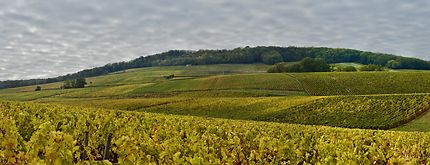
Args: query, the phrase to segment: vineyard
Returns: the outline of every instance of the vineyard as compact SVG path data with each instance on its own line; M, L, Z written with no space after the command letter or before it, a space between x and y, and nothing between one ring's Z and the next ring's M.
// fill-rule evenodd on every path
M144 87L136 89L133 93L158 92L187 91L200 91L215 90L238 89L251 89L270 90L293 91L303 91L299 83L293 78L287 75L283 74L243 74L239 75L213 76L205 78L168 81L160 83L155 84L151 86Z
M139 69L133 69L122 72L96 77L88 78L88 87L81 89L69 89L63 90L59 89L62 83L57 83L41 85L43 91L34 92L35 86L24 87L0 90L0 98L4 100L35 101L48 98L52 99L99 98L162 97L176 95L191 97L233 96L243 97L266 96L291 96L304 95L317 96L350 95L395 94L404 94L427 93L430 91L430 72L407 71L397 72L368 72L346 73L289 73L275 74L261 73L269 66L263 65L210 65L206 66L195 66L155 67ZM165 79L164 76L172 74L178 76L170 80Z
M332 95L358 95L381 94L395 94L418 93L428 93L430 90L430 72L425 72L412 71L410 72L369 72L347 73L321 73L289 74L294 77L302 84L304 89L308 92L309 95L323 96Z
M88 163L153 164L288 164L423 164L430 163L430 134L426 133L365 130L337 128L321 126L307 126L261 122L239 121L193 117L181 117L168 115L110 110L78 108L76 107L26 103L0 102L0 164L57 164Z
M0 164L183 164L430 164L430 134L425 132L430 131L430 72L405 71L341 73L279 73L275 74L263 73L269 66L257 64L253 65L213 65L191 66L153 67L129 70L87 79L88 85L80 89L59 89L60 83L44 84L41 91L34 91L36 86L31 86L0 90L0 99L9 101L0 101ZM421 132L394 132L387 129L402 131L423 131Z
M214 97L203 97L199 98L193 97L142 98L132 99L107 99L93 100L95 99L86 100L60 101L54 102L69 105L109 109L127 110L180 115L188 115L206 117L262 121L267 121L296 124L319 125L333 126L350 128L381 129L387 129L395 127L405 123L430 110L430 95L381 95L379 96L358 96L326 97L293 96L283 97Z
M308 103L285 109L275 114L270 114L264 117L258 120L301 124L334 126L338 127L372 129L387 129L396 127L408 122L426 112L430 109L430 95L383 95L381 96L354 96L332 97L321 99Z
M55 89L62 84L57 83L42 85L42 91L34 91L35 86L0 90L0 100L27 101L46 103L56 103L84 107L150 112L157 113L247 120L266 121L301 124L334 126L352 128L388 129L397 126L413 119L428 111L428 103L426 94L430 89L430 72L407 71L391 72L325 73L280 73L276 74L262 73L269 66L265 65L204 65L194 66L151 67L124 71L87 79L88 87L80 89ZM173 74L177 76L172 79L167 79L163 76Z
M159 113L182 115L187 115L209 117L232 119L254 120L260 117L281 113L284 108L295 106L309 102L319 98L320 97L308 97L296 96L294 97L217 97L216 99L212 98L192 98L187 100L154 106L140 109L140 111Z
M138 84L159 82L163 82L164 80L163 76L173 74L177 76L186 77L201 77L218 75L231 74L240 74L263 73L270 67L269 65L255 64L251 65L231 64L220 64L218 65L211 65L189 66L174 66L154 67L131 69L125 71L113 73L106 75L95 77L88 78L86 82L91 82L91 84L87 84L92 87L107 87ZM0 94L7 93L31 92L35 90L36 85L30 86L7 89L0 90ZM61 81L60 83L55 83L45 84L39 85L44 89L50 89L48 90L58 89L62 85Z

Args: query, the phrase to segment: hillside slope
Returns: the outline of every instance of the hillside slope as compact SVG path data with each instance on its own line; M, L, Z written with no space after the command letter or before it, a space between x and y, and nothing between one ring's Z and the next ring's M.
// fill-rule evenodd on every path
M373 64L395 69L409 69L430 70L430 62L421 59L398 56L389 54L369 52L351 49L316 47L287 47L260 46L252 47L237 48L230 50L203 50L195 51L175 50L148 56L138 58L128 62L122 62L104 65L105 66L88 69L75 73L53 78L43 79L4 81L0 81L0 89L50 83L64 81L69 79L93 77L107 74L134 68L139 68L159 66L201 65L218 64L246 64L263 63L271 65L280 62L292 62L299 61L305 58L320 58L329 63L348 63Z
M87 79L90 83L86 88L78 89L59 89L60 83L42 85L42 91L34 92L35 86L6 89L0 90L0 99L49 103L56 103L86 107L91 107L137 111L234 119L270 121L303 124L337 126L341 127L356 128L388 129L404 123L428 111L427 106L430 76L430 72L403 71L399 72L367 72L345 73L279 73L275 74L263 73L268 65L243 65L223 64L217 65L154 67L129 70ZM163 77L173 74L176 76L172 79L167 79Z

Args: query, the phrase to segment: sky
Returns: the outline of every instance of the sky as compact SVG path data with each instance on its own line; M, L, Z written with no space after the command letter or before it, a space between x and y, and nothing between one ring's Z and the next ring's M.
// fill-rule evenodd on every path
M426 0L266 0L109 0L0 0L0 80L9 80L53 77L115 62L126 61L139 57L176 49L194 50L205 49L229 49L237 47L254 46L317 46L358 49L362 50L387 53L430 60L430 1Z

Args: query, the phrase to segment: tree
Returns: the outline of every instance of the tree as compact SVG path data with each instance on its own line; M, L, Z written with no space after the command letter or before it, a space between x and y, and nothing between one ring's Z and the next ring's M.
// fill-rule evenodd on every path
M341 67L343 66L338 66L336 70L336 71L343 72L356 72L357 70L357 68L353 66L349 66Z
M297 63L293 64L291 64L286 66L285 69L286 72L303 72L304 70L303 66L301 64Z
M42 87L41 86L37 86L35 90L36 91L41 91L42 89Z
M76 78L78 79L66 80L61 88L63 89L78 88L84 88L87 83L86 82L85 78Z
M73 80L66 80L63 85L64 90L65 89L68 89L73 88L74 83Z
M265 64L271 65L281 62L283 62L283 58L279 52L272 50L274 51L270 51L262 54L261 59L261 61Z
M273 67L268 70L269 73L290 72L329 72L330 70L330 65L328 65L323 59L315 58L317 59L311 58L305 58L299 62L293 63L279 63L277 64Z
M75 88L84 88L87 83L85 78L79 78L75 80Z
M285 72L285 64L281 63L278 63L273 66L274 67L269 68L267 72L270 73L278 73Z
M277 63L276 65L270 68L269 67L268 73L274 73L291 72L303 72L303 68L301 64L299 63L287 64L289 63Z
M330 71L330 67L324 60L324 59L319 58L315 58L315 59L307 57L308 58L305 58L300 62L303 68L303 71L306 72L326 72Z
M395 60L391 60L387 62L386 67L393 69L398 69L401 65L401 63Z
M357 68L353 66L346 66L344 69L345 72L356 72L357 70Z
M383 71L384 69L383 67L376 65L372 64L368 64L370 65L367 65L360 67L360 71Z

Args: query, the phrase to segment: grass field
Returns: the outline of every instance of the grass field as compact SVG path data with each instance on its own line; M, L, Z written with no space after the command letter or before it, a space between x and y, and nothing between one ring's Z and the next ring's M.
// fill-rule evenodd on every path
M416 119L408 123L396 128L395 128L391 130L400 131L413 131L426 132L430 132L430 113L426 113L422 115L421 115Z

